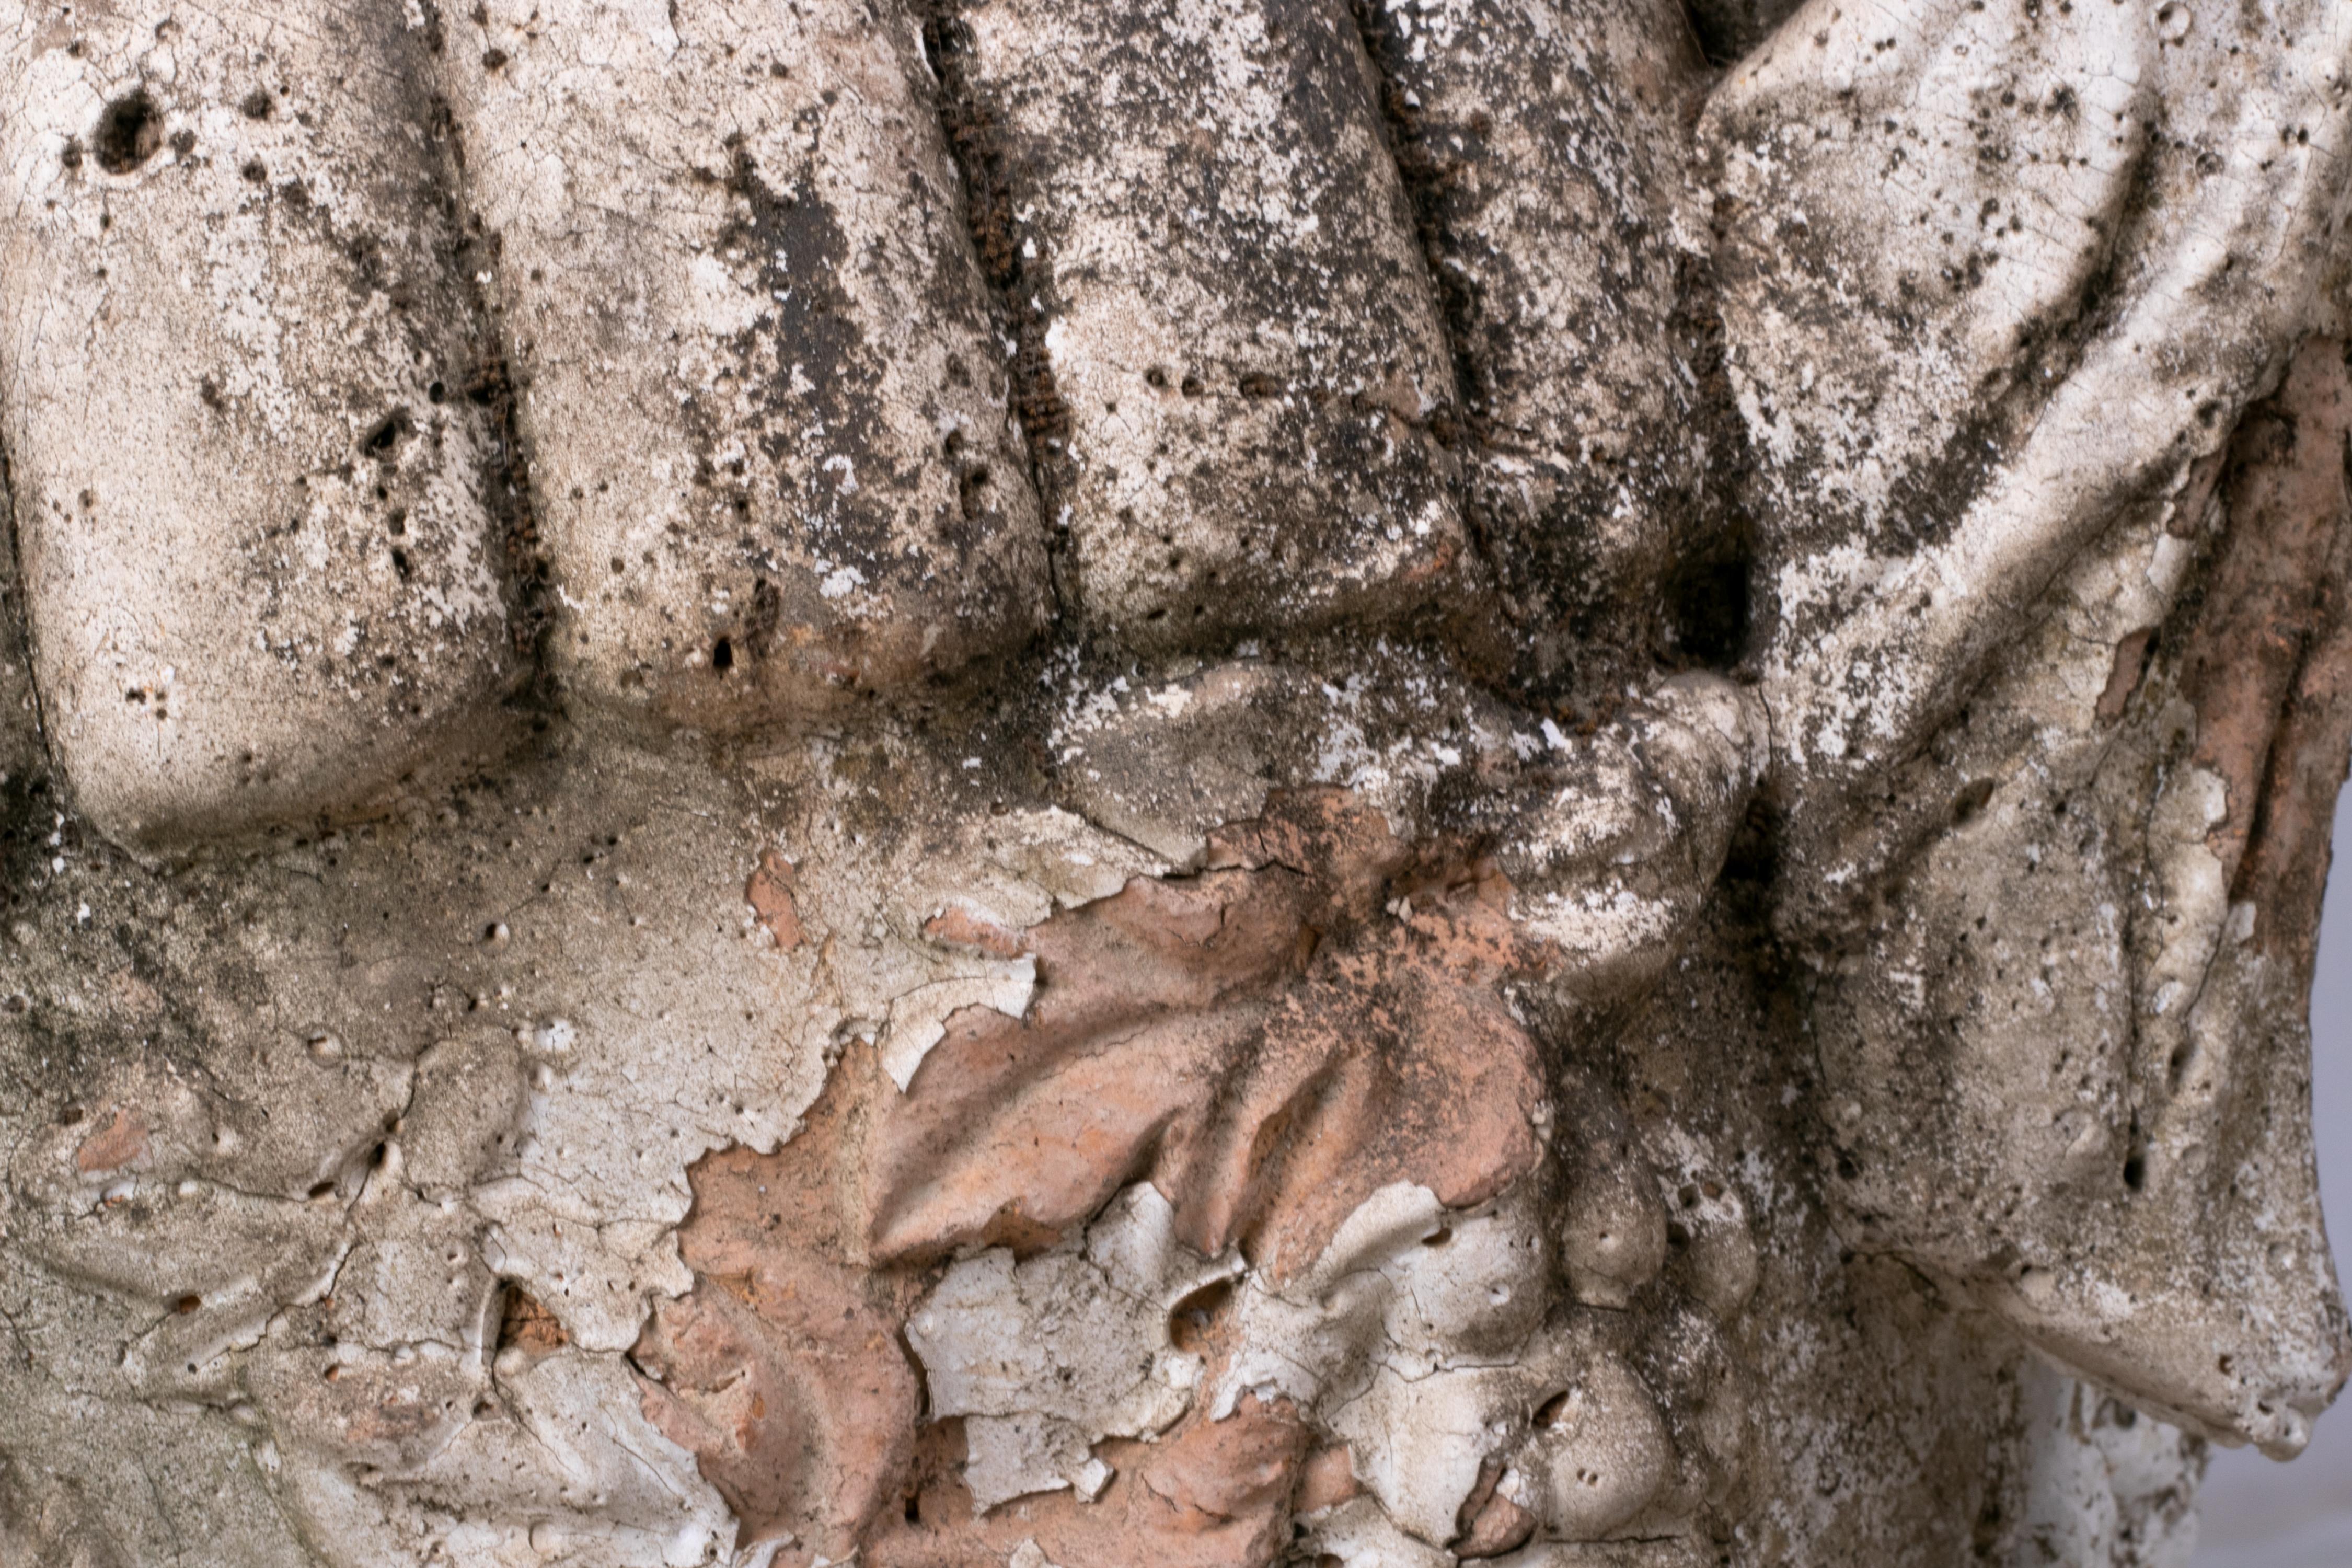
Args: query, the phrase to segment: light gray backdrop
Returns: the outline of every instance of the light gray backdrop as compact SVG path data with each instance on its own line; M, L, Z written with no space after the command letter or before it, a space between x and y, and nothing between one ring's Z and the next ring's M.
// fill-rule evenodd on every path
M2195 1568L2346 1568L2352 1563L2352 1392L2317 1423L2312 1443L2299 1460L2277 1466L2249 1449L2217 1452L2205 1490L2203 1530ZM2351 1279L2352 1233L2352 790L2338 800L2335 828L2337 852L2331 870L2314 995L2314 1104L2320 1181L2340 1278Z

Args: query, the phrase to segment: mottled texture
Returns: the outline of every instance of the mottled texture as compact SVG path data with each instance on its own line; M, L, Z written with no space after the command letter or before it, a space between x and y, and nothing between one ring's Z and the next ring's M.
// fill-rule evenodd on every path
M458 273L450 171L427 133L425 51L380 7L335 4L288 23L235 6L184 12L161 5L109 7L79 21L50 7L0 16L5 100L0 198L11 218L0 270L0 320L10 388L4 425L37 668L56 705L48 729L83 810L110 831L142 843L168 842L341 807L439 754L496 744L499 689L517 669L499 571L499 432L457 392L476 373L481 325Z
M1707 110L1724 174L1725 329L1732 375L1756 437L1770 628L1761 653L1784 805L1780 927L1814 962L1837 1201L1853 1234L1954 1281L2048 1350L2159 1410L2293 1454L2346 1371L2346 1324L2325 1250L2275 1216L2314 1210L2302 1015L2309 966L2265 954L2260 898L2236 877L2294 658L2263 644L2327 645L2343 515L2342 343L2315 341L2287 371L2294 324L2311 321L2346 183L2345 14L2330 5L2216 15L1924 5L1896 20L1811 7L1728 79ZM2334 717L2314 712L2308 763L2341 779ZM2223 540L2297 583L2286 602L2216 549ZM2239 689L2219 691L2191 648L2218 635ZM1836 324L1833 354L1804 323Z
M894 688L1022 644L1044 609L1043 533L1005 401L1005 365L989 337L982 290L911 19L898 5L835 0L791 8L710 0L666 6L505 2L437 23L431 36L491 268L556 596L562 609L551 653L579 697L664 721L727 729L810 721L866 689Z
M1395 623L1427 606L1465 609L1466 554L1444 436L1458 402L1434 293L1385 146L1361 44L1340 0L1236 0L1110 7L1059 0L1007 0L946 11L935 36L967 118L962 153L984 187L975 215L1024 347L1015 373L1055 528L1067 530L1071 584L1088 623L1136 647L1202 649L1306 626Z
M1358 1L1367 38L1384 74L1383 103L1445 313L1465 399L1457 425L1471 527L1493 561L1528 679L1603 693L1645 665L1669 631L1660 597L1679 584L1670 568L1678 546L1685 576L1715 546L1700 535L1705 336L1682 308L1689 258L1671 242L1690 151L1689 122L1706 78L1675 4L1528 5L1507 0Z
M0 272L0 425L11 528L0 594L0 1563L975 1568L1804 1568L1832 1563L2180 1567L2209 1442L2293 1454L2352 1362L2311 1177L2305 1018L2330 807L2352 748L2352 253L2342 241L2352 22L2333 0L2203 5L1594 0L1142 3L590 0L275 12L198 3L0 9L0 142L16 217Z

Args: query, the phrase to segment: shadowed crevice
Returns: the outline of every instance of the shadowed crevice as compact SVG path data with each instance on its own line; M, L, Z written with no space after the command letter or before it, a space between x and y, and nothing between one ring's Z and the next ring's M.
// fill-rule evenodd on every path
M974 37L954 0L934 0L920 7L922 47L939 87L936 106L947 146L961 184L964 214L1000 337L1014 345L1008 367L1011 400L1027 447L1029 480L1045 510L1048 575L1056 624L1068 625L1075 596L1074 570L1066 512L1056 499L1067 491L1070 413L1056 384L1045 342L1048 322L1043 301L1049 291L1051 261L1016 216L1009 159L998 130L997 114L974 78Z
M430 136L444 148L444 193L461 238L454 260L470 299L482 352L457 388L435 383L436 400L461 396L482 412L487 428L479 490L492 530L492 552L507 590L510 647L522 672L508 701L524 711L534 731L545 731L563 711L563 691L551 658L556 619L551 562L540 531L539 515L527 447L519 425L518 393L505 350L508 333L496 302L479 279L495 276L500 248L499 236L486 229L466 190L467 162L462 136L447 100L436 94L430 101Z

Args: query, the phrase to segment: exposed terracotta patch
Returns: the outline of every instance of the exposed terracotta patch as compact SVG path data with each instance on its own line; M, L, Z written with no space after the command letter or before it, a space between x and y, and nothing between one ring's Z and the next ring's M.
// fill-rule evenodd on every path
M1427 862L1391 837L1381 813L1336 790L1277 797L1263 819L1216 834L1200 876L1148 880L1016 933L958 907L929 922L933 940L1037 961L1040 990L1026 1020L976 1008L955 1016L902 1097L865 1046L847 1052L800 1132L772 1155L728 1150L694 1166L695 1207L679 1237L696 1289L658 1309L635 1350L647 1415L690 1451L741 1521L746 1542L793 1536L779 1563L843 1557L907 1568L1003 1562L1026 1539L1058 1564L1240 1568L1280 1556L1294 1506L1324 1507L1356 1489L1344 1448L1305 1475L1310 1434L1295 1410L1250 1401L1223 1423L1199 1406L1157 1441L1100 1444L1116 1479L1093 1504L1065 1492L1015 1500L976 1520L961 1478L961 1424L919 1426L919 1387L898 1334L937 1257L970 1241L1046 1246L1131 1181L1149 1176L1172 1201L1187 1242L1211 1254L1240 1242L1278 1276L1310 1262L1348 1213L1381 1184L1416 1180L1454 1205L1479 1203L1534 1169L1543 1154L1532 1128L1547 1079L1533 1040L1511 1020L1496 983L1540 963L1507 920L1507 885L1480 867ZM1223 1302L1202 1295L1177 1328L1213 1365L1226 1353Z
M1108 1491L1094 1504L1081 1504L1068 1492L1016 1502L992 1518L995 1542L1014 1545L1019 1531L1032 1531L1051 1560L1068 1568L1162 1562L1179 1568L1253 1568L1277 1561L1292 1537L1288 1528L1314 1433L1286 1398L1265 1402L1250 1394L1223 1421L1211 1420L1205 1397L1158 1440L1100 1443L1095 1451L1117 1474ZM1199 1295L1179 1307L1188 1349L1202 1357L1202 1390L1217 1387L1240 1343L1230 1292Z
M2307 979L2313 973L2330 860L2330 838L2336 799L2352 757L2352 517L2339 528L2333 554L2322 569L2315 631L2270 749L2261 803L2233 892L2258 907L2255 939L2268 950L2286 953Z
M1027 933L1039 972L1038 999L1024 1020L977 1008L956 1016L899 1101L884 1108L871 1142L873 1250L881 1258L930 1258L969 1242L1050 1236L1090 1216L1124 1184L1147 1176L1174 1205L1185 1242L1211 1256L1239 1241L1279 1279L1307 1265L1353 1208L1383 1184L1418 1181L1452 1206L1483 1202L1536 1166L1541 1154L1532 1124L1545 1085L1536 1045L1504 1008L1494 983L1536 963L1507 920L1496 878L1435 877L1391 835L1381 814L1339 790L1278 796L1262 820L1212 836L1208 870L1192 879L1134 881L1118 896L1059 913ZM1410 916L1390 914L1391 900L1411 889Z
M542 1357L568 1344L570 1338L559 1321L547 1308L527 1291L509 1283L503 1297L498 1349L515 1348L534 1358Z
M845 1558L898 1490L920 1410L919 1389L897 1334L921 1280L906 1271L866 1272L857 1243L855 1145L868 1100L891 1086L863 1047L839 1063L800 1132L772 1155L738 1148L709 1155L691 1168L697 1204L679 1234L681 1256L698 1277L692 1292L659 1306L632 1355L660 1380L641 1382L644 1410L657 1427L690 1451L741 1522L745 1545L793 1534L796 1542L775 1556L779 1564Z
M745 886L744 897L754 911L755 918L772 933L780 949L788 951L798 946L803 939L793 895L796 885L795 867L774 849L765 850Z
M1501 1477L1498 1464L1492 1479L1484 1478L1463 1510L1469 1523L1450 1548L1458 1559L1472 1561L1501 1556L1518 1548L1531 1538L1538 1522L1534 1515L1495 1490L1495 1483Z
M1313 1434L1291 1403L1245 1396L1225 1421L1210 1420L1203 1399L1155 1442L1108 1440L1094 1451L1115 1473L1101 1497L1088 1504L1066 1490L1016 1499L977 1519L961 1472L965 1455L961 1421L948 1421L926 1429L901 1509L887 1516L870 1542L867 1556L879 1568L958 1568L1007 1561L1024 1540L1032 1540L1060 1568L1260 1568L1279 1560L1291 1540L1289 1522L1302 1490ZM1235 1349L1236 1325L1228 1302L1203 1302L1189 1329L1192 1348L1205 1362L1199 1387L1215 1387ZM1343 1447L1337 1462L1350 1486Z
M1350 1452L1345 1444L1336 1444L1313 1452L1302 1463L1292 1507L1297 1513L1310 1513L1339 1505L1361 1492L1362 1487L1354 1475Z
M79 1145L74 1161L79 1171L87 1173L121 1168L143 1154L148 1147L148 1128L135 1111L117 1105L108 1124Z
M338 1424L342 1442L355 1454L396 1453L431 1443L434 1434L448 1426L447 1413L423 1396L419 1387L401 1381L396 1373L374 1368L345 1366L336 1369L341 1375L335 1380L343 1403Z
M926 923L922 931L928 939L941 945L971 951L1003 959L1016 958L1027 950L1024 936L964 906L950 905Z
M916 1384L897 1342L897 1323L866 1301L855 1273L804 1254L771 1249L742 1259L744 1270L723 1279L702 1279L688 1296L661 1305L632 1354L661 1382L644 1385L643 1408L659 1429L697 1454L700 1468L737 1514L748 1542L784 1536L836 1558L846 1554L888 1494L919 1410Z
M2326 649L2341 616L2341 566L2336 563L2347 510L2346 460L2352 432L2352 384L2340 340L2314 339L2298 353L2278 394L2247 412L2232 442L2225 491L2231 526L2183 660L2182 688L2200 716L2195 760L2216 773L2227 785L2228 815L2211 834L2214 849L2232 874L2240 866L2280 763L2274 752L2292 732L2302 735L2287 751L2315 743L2293 721L2310 660ZM2325 842L2328 799L2314 803L2306 789L2291 810L2317 805L2323 816L2311 845Z

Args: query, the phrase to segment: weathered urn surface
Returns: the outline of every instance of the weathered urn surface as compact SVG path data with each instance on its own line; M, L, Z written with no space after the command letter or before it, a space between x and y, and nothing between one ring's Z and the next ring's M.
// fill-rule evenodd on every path
M0 1563L1135 1568L2186 1563L2209 1442L2292 1457L2352 1365L2312 1171L2306 1013L2331 814L2352 741L2352 7L2324 0L318 0L307 5L0 5L0 430L9 525L0 610Z

